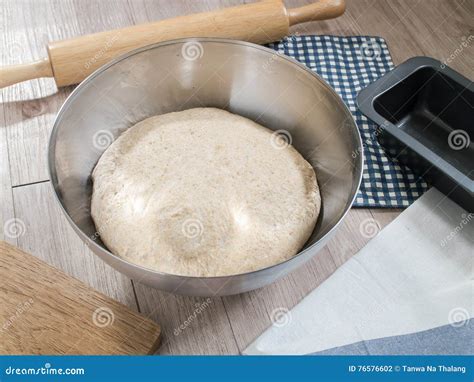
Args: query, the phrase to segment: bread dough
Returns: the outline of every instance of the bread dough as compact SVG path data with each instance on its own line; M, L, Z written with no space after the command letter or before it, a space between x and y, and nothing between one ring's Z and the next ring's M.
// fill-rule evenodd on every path
M219 276L243 273L274 265L290 258L298 252L312 233L320 208L320 197L315 172L309 163L290 145L282 145L272 131L243 117L216 108L198 108L152 117L138 123L125 132L106 149L93 172L92 217L102 240L113 253L135 264L169 274L192 276Z

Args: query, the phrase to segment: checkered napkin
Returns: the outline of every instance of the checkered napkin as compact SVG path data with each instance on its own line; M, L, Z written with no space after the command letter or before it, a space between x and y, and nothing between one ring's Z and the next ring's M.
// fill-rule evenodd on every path
M356 36L348 37L324 36L290 36L277 43L269 44L270 48L294 58L305 65L318 74L335 89L349 108L358 126L364 145L365 163L362 183L354 205L358 207L406 207L427 190L427 184L409 169L396 161L388 158L378 141L375 134L377 126L366 118L356 107L356 96L360 90L393 68L391 57L385 41L379 37Z

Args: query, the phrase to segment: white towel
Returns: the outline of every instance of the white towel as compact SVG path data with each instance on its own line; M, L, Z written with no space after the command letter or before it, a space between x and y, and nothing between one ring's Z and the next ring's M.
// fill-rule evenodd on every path
M433 187L375 237L358 253L337 270L330 278L306 297L288 313L283 325L273 325L245 350L244 354L309 354L356 343L420 332L450 324L455 327L462 327L473 315L473 266L474 214L469 214Z

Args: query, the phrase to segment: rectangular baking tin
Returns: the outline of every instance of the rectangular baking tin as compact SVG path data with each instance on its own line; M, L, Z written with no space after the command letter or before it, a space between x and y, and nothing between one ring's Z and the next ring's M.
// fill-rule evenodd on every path
M357 99L358 106L365 115L379 125L377 132L377 138L390 157L395 158L431 183L469 212L474 211L474 121L474 102L473 83L437 60L427 57L416 57L408 60L395 68L359 92Z

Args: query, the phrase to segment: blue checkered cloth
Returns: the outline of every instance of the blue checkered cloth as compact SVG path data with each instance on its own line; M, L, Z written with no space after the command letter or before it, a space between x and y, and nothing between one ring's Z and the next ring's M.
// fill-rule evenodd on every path
M364 145L365 163L362 183L354 205L358 207L407 207L427 190L428 186L423 179L415 175L410 169L391 159L385 154L376 137L377 125L366 118L356 107L356 96L360 90L393 68L393 64L385 40L379 37L357 36L348 37L326 36L290 36L277 43L269 44L270 48L294 58L314 71L333 87L347 105L352 114L359 129Z

